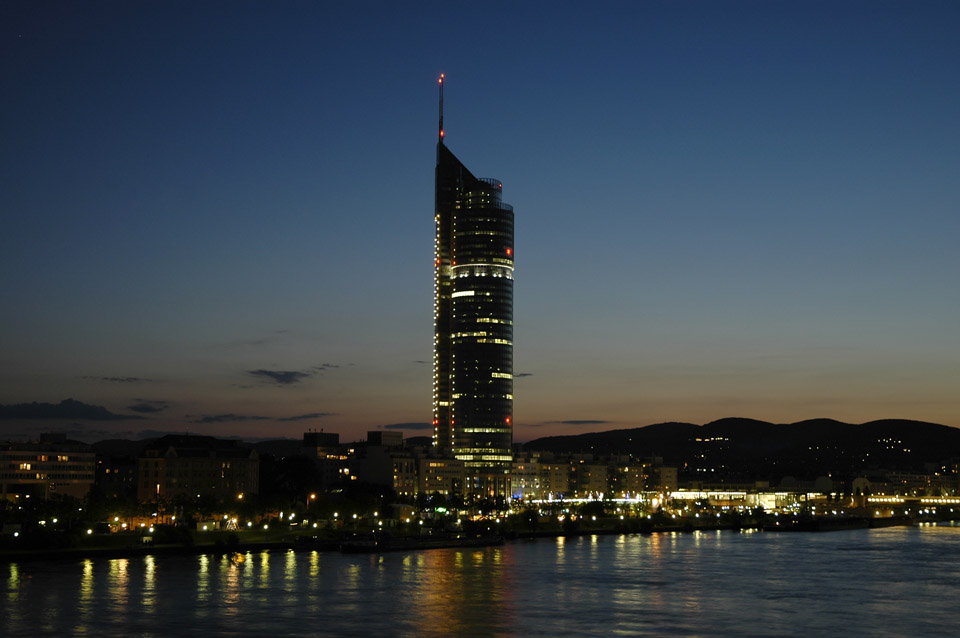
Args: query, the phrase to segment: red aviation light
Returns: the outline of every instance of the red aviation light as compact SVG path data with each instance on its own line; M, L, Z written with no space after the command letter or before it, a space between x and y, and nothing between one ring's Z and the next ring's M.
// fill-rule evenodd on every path
M438 81L441 85L442 84L445 77L445 74L441 73L441 74Z
M441 265L441 261L440 259L436 259L435 262L435 267L439 267Z
M441 128L440 133L440 137L443 138L444 136L444 132Z
M436 426L440 425L439 424L439 420L438 419L434 419L433 421L433 425Z
M506 424L509 425L512 423L512 418L508 416L505 419Z
M513 253L512 248L508 247L505 252L507 256L512 256Z

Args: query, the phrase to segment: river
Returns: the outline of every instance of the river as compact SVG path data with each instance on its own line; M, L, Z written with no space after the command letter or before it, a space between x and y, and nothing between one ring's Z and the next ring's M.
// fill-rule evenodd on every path
M447 636L835 636L938 636L955 634L960 623L960 528L947 525L812 533L726 531L543 539L478 549L444 549L367 555L282 551L220 556L151 556L123 559L51 560L0 565L0 636Z

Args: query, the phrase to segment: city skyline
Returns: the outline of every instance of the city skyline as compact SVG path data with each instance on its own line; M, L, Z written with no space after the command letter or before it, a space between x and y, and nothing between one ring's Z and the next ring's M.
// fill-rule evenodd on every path
M509 184L522 243L515 315L515 439L735 416L785 423L824 416L850 422L899 417L960 426L957 276L959 89L952 77L960 56L960 9L954 3L772 5L751 2L610 4L593 14L574 4L536 6L486 5L493 24L474 20L470 8L296 5L236 7L228 3L76 6L10 2L0 8L0 82L4 95L0 253L0 405L77 400L64 419L0 419L0 439L62 430L84 440L165 432L271 438L324 429L352 441L377 428L396 427L410 436L431 434L431 165L436 135L436 76L444 71L449 82L446 132L478 175L494 174Z

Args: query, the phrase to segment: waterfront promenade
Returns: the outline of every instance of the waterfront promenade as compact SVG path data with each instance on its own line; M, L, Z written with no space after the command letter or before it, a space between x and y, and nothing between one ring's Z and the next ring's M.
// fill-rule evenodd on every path
M136 557L150 555L190 555L289 550L317 550L338 551L343 540L364 532L383 534L382 530L364 530L359 526L344 529L300 529L295 527L235 531L187 532L181 529L175 534L169 529L159 530L156 536L141 531L67 536L60 539L60 545L40 548L8 538L0 548L0 563L55 559ZM710 516L584 517L554 521L549 524L526 524L517 517L471 522L470 529L477 533L500 536L507 539L575 537L596 535L682 533L743 529L768 532L818 532L914 525L960 519L960 511L955 518L948 512L917 517L868 517L861 510L843 515L807 516L778 514ZM421 531L408 526L386 532L390 537L401 539L430 538ZM176 542L153 542L164 537L181 539Z

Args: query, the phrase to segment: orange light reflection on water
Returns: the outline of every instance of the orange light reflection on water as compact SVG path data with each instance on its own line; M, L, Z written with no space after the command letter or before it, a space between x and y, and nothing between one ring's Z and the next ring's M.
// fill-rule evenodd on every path
M424 635L454 635L496 633L498 628L509 627L514 614L512 606L512 554L504 547L475 549L450 549L425 551L406 557L404 565L420 576L418 587L411 601L416 617L421 618Z

